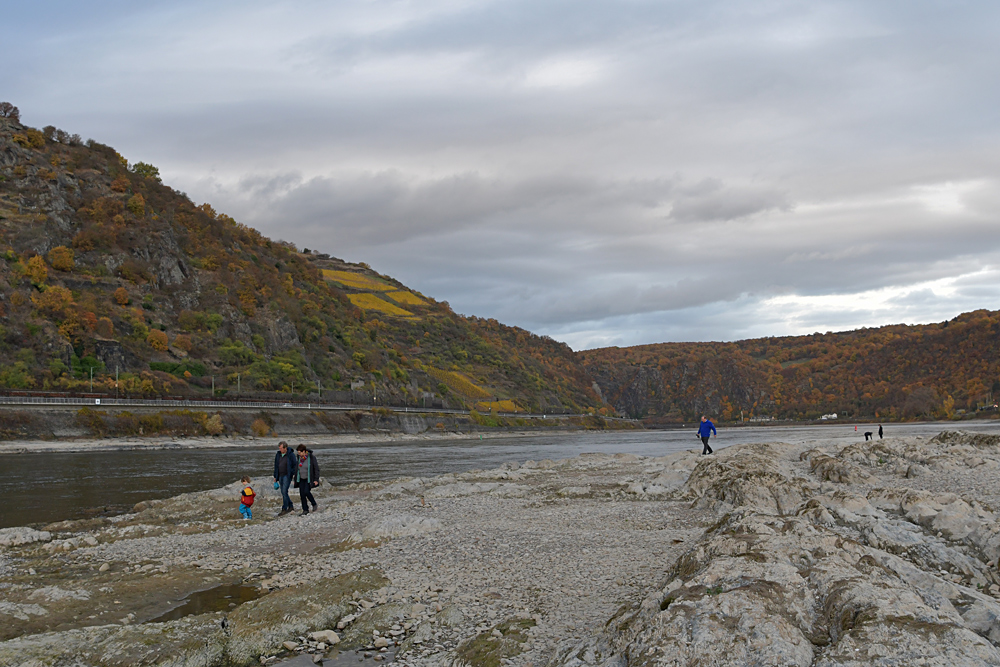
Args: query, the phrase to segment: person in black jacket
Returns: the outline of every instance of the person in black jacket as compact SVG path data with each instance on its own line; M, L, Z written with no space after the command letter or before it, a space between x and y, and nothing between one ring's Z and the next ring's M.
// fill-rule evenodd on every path
M285 441L280 441L275 457L273 477L275 482L278 483L282 497L282 508L278 516L282 516L294 510L294 505L289 495L289 488L297 472L298 462L294 453L290 449Z
M320 474L318 464L313 452L301 443L297 448L298 460L298 466L294 484L299 490L302 507L301 517L309 513L309 503L314 511L318 506L312 494L312 488L319 486Z

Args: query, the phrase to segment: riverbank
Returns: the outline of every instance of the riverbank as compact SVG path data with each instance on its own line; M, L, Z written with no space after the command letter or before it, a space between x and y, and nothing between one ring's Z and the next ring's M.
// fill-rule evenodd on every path
M318 439L295 436L272 436L266 437L236 436L199 436L183 438L156 437L109 438L78 438L55 440L13 440L0 443L0 455L45 452L85 452L183 449L231 449L235 448L276 449L278 443L284 440L312 447L320 443ZM471 433L430 431L421 433L409 433L378 431L368 431L349 434L331 434L322 436L322 445L339 445L359 443L422 442L468 440ZM538 436L538 431L487 431L474 434L484 440Z
M306 516L273 517L281 500L262 488L251 523L238 520L235 486L144 503L126 515L0 531L0 619L0 664L151 665L155 664L224 665L273 663L302 652L367 662L393 654L405 665L557 666L659 664L904 665L1000 665L1000 583L995 566L1000 550L1000 436L949 433L938 437L888 438L877 443L736 445L705 458L690 450L661 457L597 454L432 477L319 488L319 510ZM230 608L159 623L144 623L180 605L192 592L224 585L252 585L262 597Z
M401 412L386 408L343 411L241 408L208 410L149 407L110 407L51 405L0 406L0 453L15 451L79 451L99 449L132 449L146 447L213 447L244 446L248 442L269 442L289 438L351 442L357 437L367 438L437 436L456 437L493 433L547 432L581 430L633 430L642 428L641 423L593 416L549 415L539 418L470 413Z

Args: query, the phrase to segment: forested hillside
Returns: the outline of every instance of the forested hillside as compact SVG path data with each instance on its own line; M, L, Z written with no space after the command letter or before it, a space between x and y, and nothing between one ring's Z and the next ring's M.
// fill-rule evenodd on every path
M1000 389L1000 312L975 311L943 323L719 343L674 343L573 352L565 345L492 320L467 317L373 269L272 239L163 184L154 165L129 162L110 147L49 127L38 130L22 125L13 106L0 104L0 391L74 391L149 397L175 395L226 396L342 400L386 404L561 412L614 411L656 422L687 422L706 412L724 420L762 417L812 419L831 412L862 418L947 418L991 404Z
M1000 399L1000 312L980 310L937 324L909 326L899 325L837 333L755 339L730 343L669 343L623 348L605 348L578 353L583 364L600 386L606 399L624 413L667 422L691 421L704 412L728 420L764 416L809 420L834 411L841 416L890 419L927 417L947 418L993 404L995 392Z
M394 404L575 412L602 405L572 351L565 345L498 322L459 316L444 302L435 301L370 268L273 240L162 183L156 167L140 162L131 164L112 148L50 127L39 130L22 125L15 107L0 104L0 390L92 391L135 396L194 395L224 395L331 398Z

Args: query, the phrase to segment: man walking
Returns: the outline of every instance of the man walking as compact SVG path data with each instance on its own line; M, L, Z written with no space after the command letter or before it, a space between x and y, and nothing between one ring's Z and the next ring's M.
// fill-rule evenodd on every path
M702 455L712 454L713 450L709 445L709 440L712 435L717 435L716 429L712 421L708 420L707 416L701 416L701 423L697 432L704 445Z
M275 482L279 486L282 497L282 508L278 516L282 516L294 510L294 505L289 496L289 487L298 468L298 464L293 453L285 441L280 441L275 457L273 477Z
M881 424L879 424L878 433L879 438L880 440L883 439L883 428Z

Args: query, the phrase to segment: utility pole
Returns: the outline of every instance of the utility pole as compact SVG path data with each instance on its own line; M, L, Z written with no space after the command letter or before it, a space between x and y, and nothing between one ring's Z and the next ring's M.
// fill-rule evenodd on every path
M212 396L214 400L215 394L215 385L214 374L212 377Z
M90 391L92 394L93 390L93 367L90 367Z
M238 397L241 393L241 380L239 372L237 375L238 385L238 393L237 391Z
M116 379L115 383L116 391L116 399L118 399L119 395L119 368L116 364Z
M317 379L318 391L318 393L320 400L322 397L321 379Z

